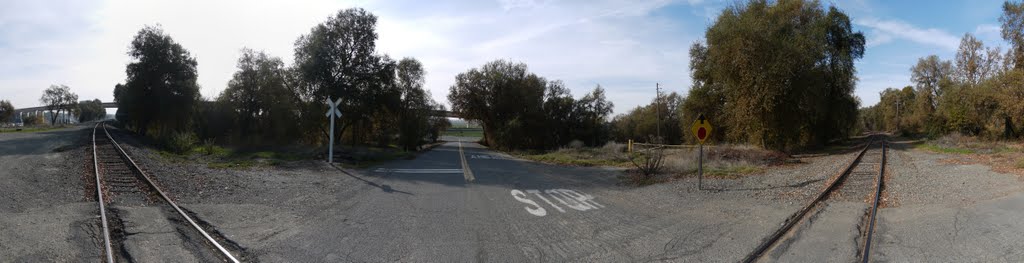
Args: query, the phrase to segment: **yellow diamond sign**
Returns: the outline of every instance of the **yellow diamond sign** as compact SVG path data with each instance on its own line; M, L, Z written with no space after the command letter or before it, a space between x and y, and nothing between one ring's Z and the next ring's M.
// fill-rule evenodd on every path
M704 115L700 114L691 127L692 134L694 134L700 144L703 144L708 137L710 137L711 132L712 128L709 121L705 119Z

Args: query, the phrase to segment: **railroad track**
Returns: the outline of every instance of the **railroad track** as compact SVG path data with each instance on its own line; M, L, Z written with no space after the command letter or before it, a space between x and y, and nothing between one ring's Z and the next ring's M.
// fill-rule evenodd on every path
M851 199L861 201L865 196L869 205L866 209L862 223L865 227L860 233L858 252L858 261L869 262L871 253L871 239L883 184L886 159L886 140L876 140L871 138L841 173L834 177L820 193L810 202L785 220L782 226L770 235L752 252L741 262L755 262L760 260L772 250L778 248L782 242L791 236L801 222L807 222L813 211L824 209L825 203L836 199Z
M92 133L93 165L95 177L96 194L103 234L104 255L106 262L113 263L117 257L125 252L119 240L123 239L123 229L119 230L111 226L120 224L115 215L111 215L111 208L107 204L145 206L162 201L166 208L175 210L177 218L171 220L179 222L187 222L188 227L201 236L207 246L224 260L236 263L240 261L225 248L159 188L145 171L139 167L136 163L113 138L107 130L105 124L99 122L94 128ZM112 235L112 227L115 231Z

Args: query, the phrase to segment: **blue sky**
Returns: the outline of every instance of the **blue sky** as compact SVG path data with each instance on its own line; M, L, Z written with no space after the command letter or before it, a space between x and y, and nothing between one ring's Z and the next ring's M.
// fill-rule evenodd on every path
M690 86L688 47L703 38L704 31L722 9L734 1L602 0L578 1L517 0L417 1L189 1L54 1L48 0L28 1L0 0L0 99L12 100L16 107L36 106L43 90L51 84L66 84L83 99L112 100L113 85L124 81L127 47L134 33L147 24L161 24L165 31L197 57L202 96L213 98L227 85L242 47L265 51L291 64L294 39L342 8L364 7L378 16L378 51L396 58L415 57L423 62L428 72L426 85L436 100L444 102L455 75L497 58L527 63L532 71L547 78L563 80L577 97L601 84L614 104L616 115L653 99L656 82L664 89L685 94ZM921 57L933 54L951 60L964 33L972 33L988 46L1008 47L999 36L998 21L1002 1L890 1L856 0L822 2L826 5L836 5L852 17L856 29L867 34L868 46L864 58L857 63L859 82L855 93L866 107L878 102L881 89L910 85L909 68Z

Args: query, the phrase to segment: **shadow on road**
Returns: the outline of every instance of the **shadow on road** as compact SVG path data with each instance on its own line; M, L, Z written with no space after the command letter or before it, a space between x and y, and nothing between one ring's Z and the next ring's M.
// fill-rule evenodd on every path
M331 166L341 172L351 177L361 181L368 185L378 188L387 193L397 193L409 195L414 195L412 193L393 189L390 185L384 184L378 184L355 175L345 170L340 167L338 167L332 163Z

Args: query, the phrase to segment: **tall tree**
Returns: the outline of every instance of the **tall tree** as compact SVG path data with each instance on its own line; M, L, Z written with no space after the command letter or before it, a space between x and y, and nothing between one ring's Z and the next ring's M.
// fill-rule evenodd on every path
M65 85L51 85L44 93L40 99L40 102L45 105L47 111L52 112L50 124L57 124L58 116L63 112L70 112L71 109L76 106L78 97L77 95L71 92L69 87Z
M863 57L865 40L862 33L853 31L849 17L833 6L826 12L819 2L798 0L773 2L753 0L739 4L724 9L706 33L706 45L698 44L691 48L691 61L694 78L693 95L711 95L702 97L713 101L692 103L690 108L705 107L714 104L720 95L723 112L703 112L728 128L727 139L754 143L772 149L788 150L820 145L832 139L843 137L851 131L856 121L858 102L852 93L856 79L854 61Z
M79 104L79 111L78 118L79 122L84 122L103 119L106 115L106 109L102 105L102 103L99 99L95 99L91 101L84 101Z
M343 113L342 124L337 128L343 132L348 127L359 122L367 122L375 108L372 100L367 100L373 87L379 87L385 83L380 82L381 76L386 76L386 67L394 64L382 63L382 57L375 55L375 42L378 36L375 30L377 17L364 9L353 8L340 11L326 21L312 28L309 33L300 37L295 44L295 65L297 73L303 84L300 88L315 102L324 102L329 98L342 100L340 107ZM326 105L320 103L318 109L326 112ZM327 120L321 116L318 120Z
M928 112L933 112L938 103L938 98L942 96L945 91L948 90L952 83L953 68L951 62L940 60L935 54L921 59L911 68L911 80L915 83L917 91L923 97L919 101L921 109Z
M957 81L971 86L977 85L984 80L989 78L998 71L1000 55L1001 51L997 48L987 50L982 42L969 33L966 33L962 39L956 55L954 72Z
M196 60L187 50L177 43L158 26L146 26L137 33L131 43L128 54L133 60L126 68L127 78L125 84L115 88L114 95L120 111L131 112L123 115L126 121L142 134L146 134L150 129L155 127L161 136L187 128L195 106L200 97L197 81Z
M610 116L613 110L614 104L606 99L604 88L598 85L590 92L577 101L576 114L574 114L580 122L580 128L574 138L584 140L587 145L598 146L610 138L610 132L607 126Z
M545 92L549 84L546 79L529 72L525 64L501 60L496 60L457 75L455 83L450 89L448 97L455 112L465 119L480 121L483 127L485 142L495 148L506 150L519 149L543 149L548 138L544 138L544 121L543 104Z
M294 101L291 92L286 86L286 70L281 59L276 57L272 57L261 51L256 51L244 48L237 64L238 69L229 82L227 87L220 95L218 100L232 106L237 114L239 138L262 139L278 142L292 139L296 136L294 121Z
M431 133L431 116L436 109L434 107L435 104L428 94L423 88L425 81L425 71L422 64L417 60L413 58L404 58L398 62L396 69L396 84L401 92L401 107L399 114L399 143L406 150L415 150L422 144L425 137Z
M1024 65L1024 3L1005 1L1002 7L1003 12L999 19L1001 26L1001 34L1002 38L1011 44L1010 53L1004 59L1011 61L1015 69L1021 69Z

